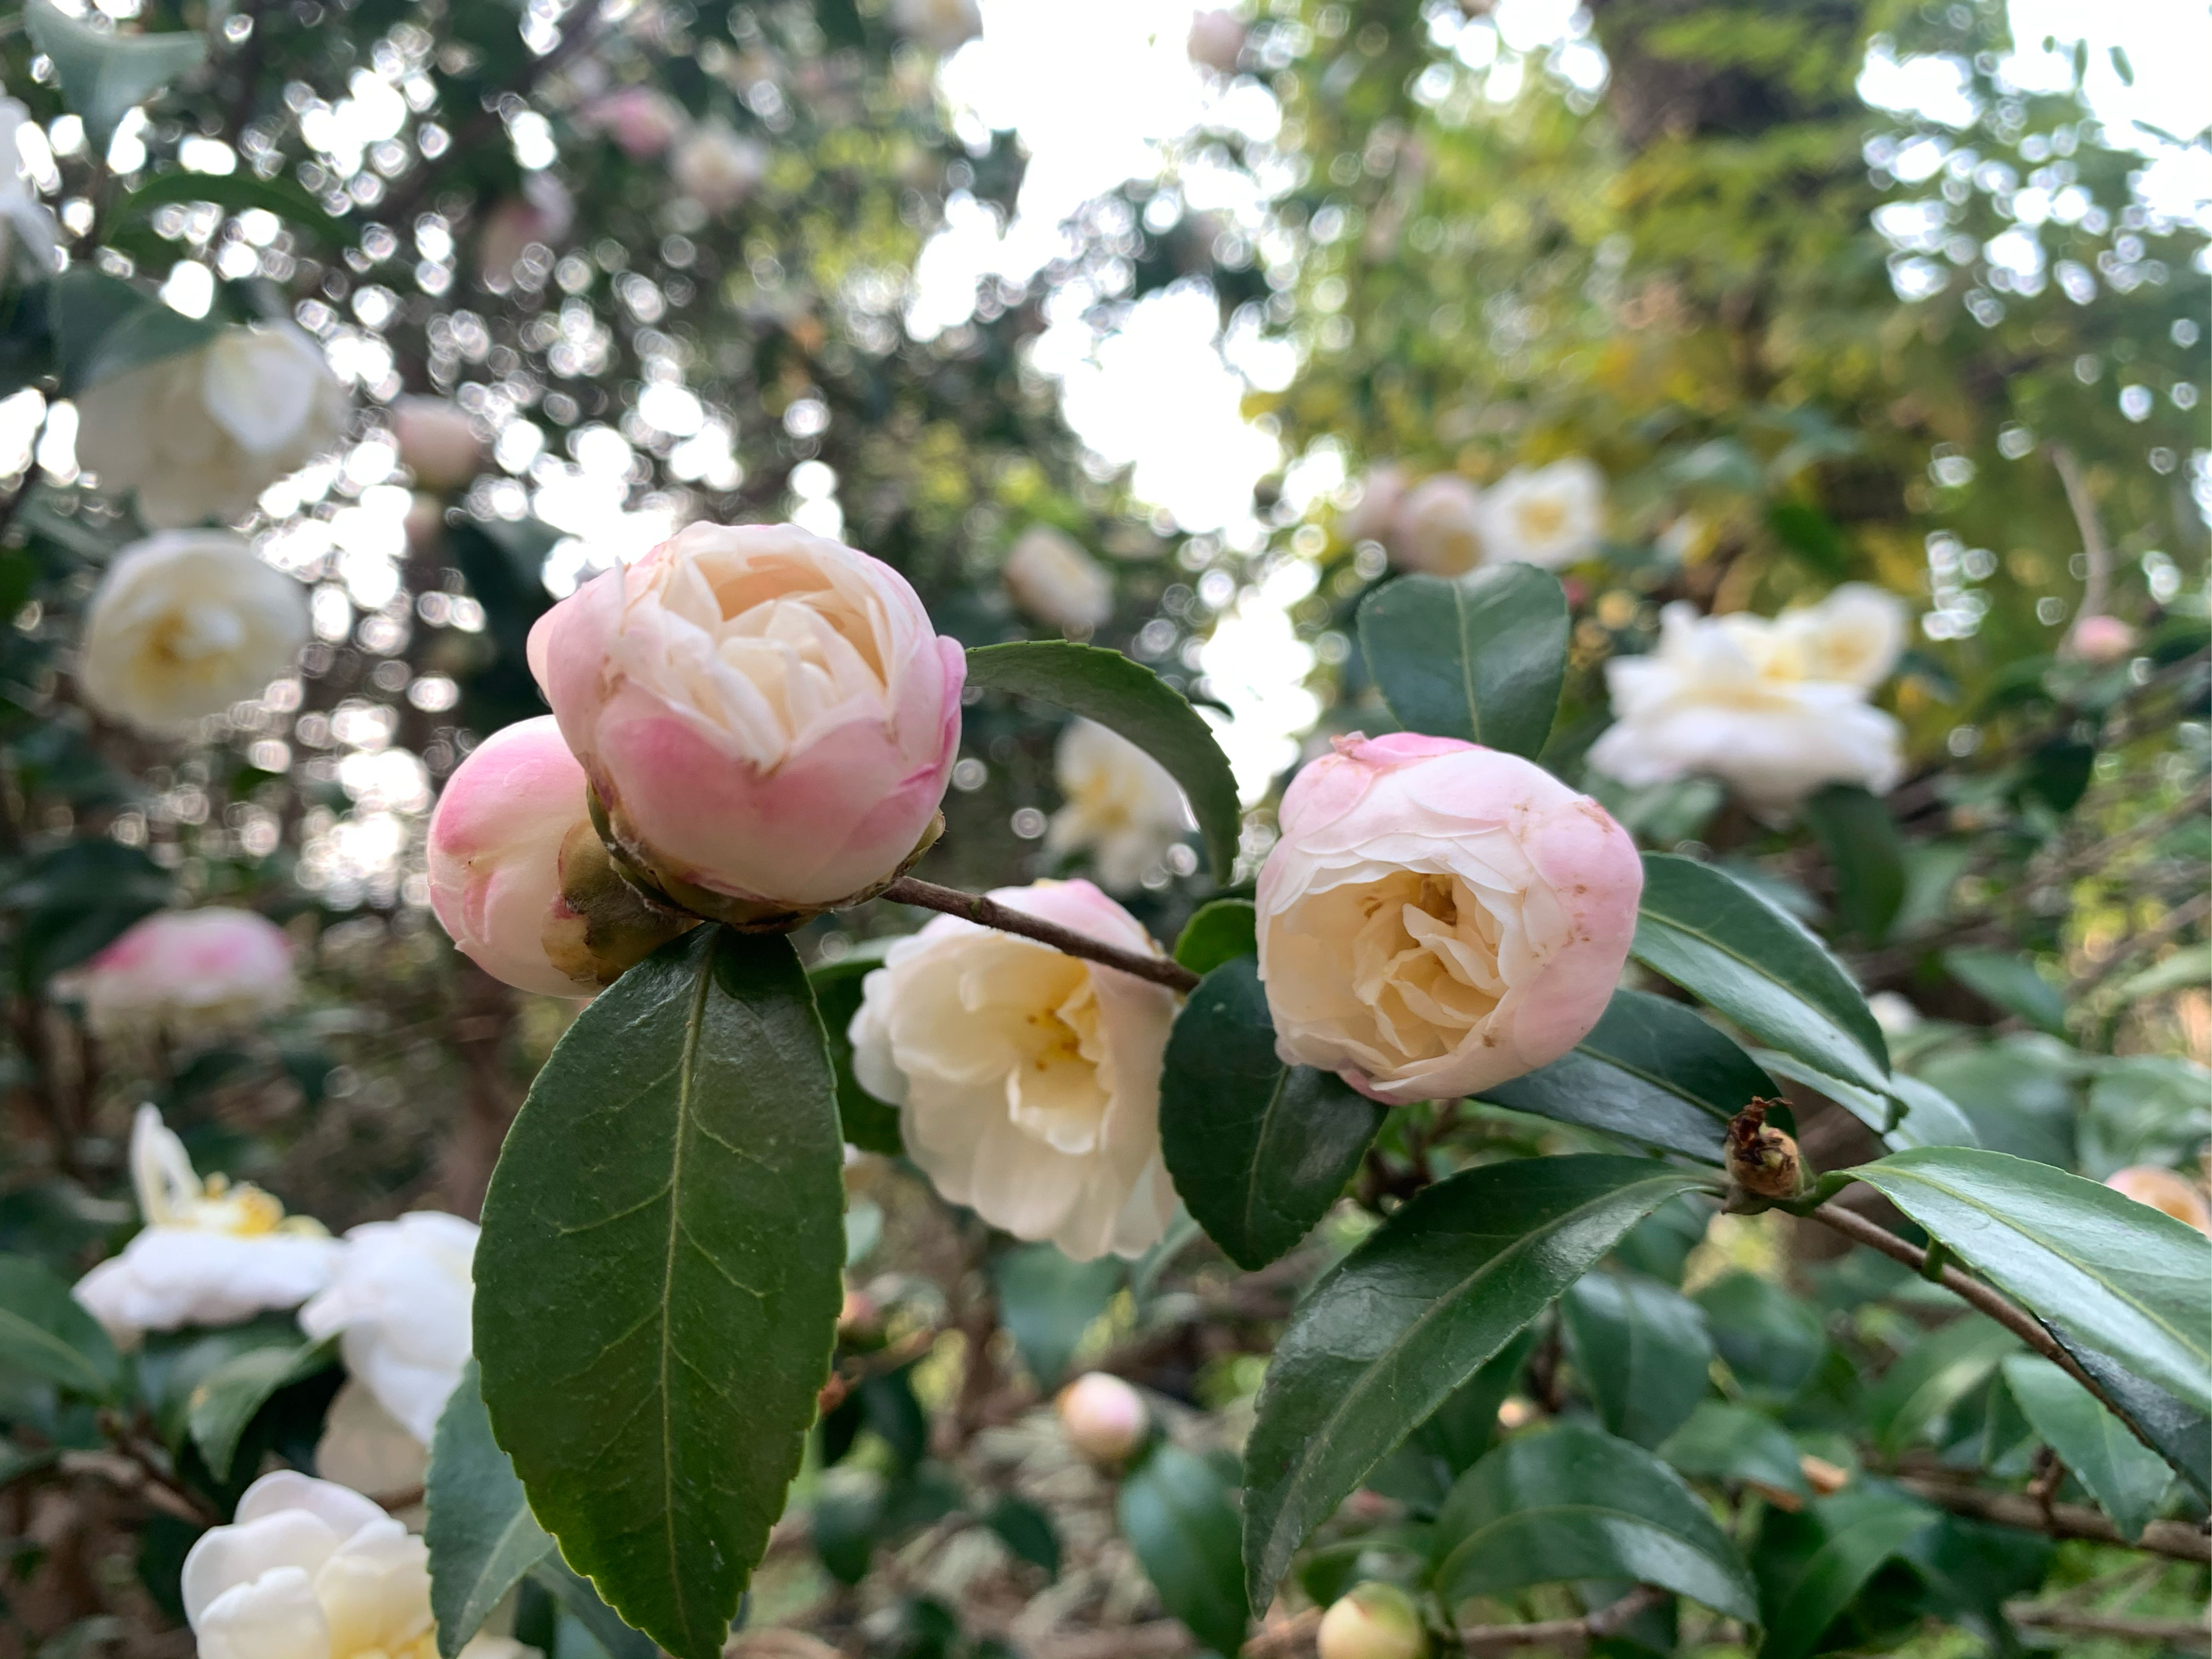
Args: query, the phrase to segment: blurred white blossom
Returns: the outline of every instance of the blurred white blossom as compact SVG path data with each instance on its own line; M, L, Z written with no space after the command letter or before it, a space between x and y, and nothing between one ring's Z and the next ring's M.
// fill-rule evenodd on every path
M1088 854L1097 881L1112 891L1133 892L1193 825L1180 788L1162 766L1139 747L1094 721L1079 719L1064 728L1055 749L1055 777L1065 802L1050 821L1045 850L1058 855Z

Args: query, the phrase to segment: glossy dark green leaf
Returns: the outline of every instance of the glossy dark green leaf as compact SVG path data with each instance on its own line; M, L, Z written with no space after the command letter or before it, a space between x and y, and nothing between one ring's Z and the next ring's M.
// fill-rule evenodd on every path
M1740 1385L1783 1398L1796 1393L1816 1370L1828 1345L1824 1326L1816 1309L1773 1282L1746 1272L1727 1273L1700 1289L1692 1298L1703 1310L1716 1347Z
M1842 581L1850 572L1850 550L1838 528L1827 514L1813 504L1794 500L1776 501L1768 509L1768 523L1779 542L1802 558L1817 574L1832 581Z
M967 653L969 686L1018 695L1060 708L1109 727L1150 755L1177 781L1196 819L1217 880L1224 884L1235 862L1243 815L1231 770L1208 726L1185 698L1146 668L1115 651L1065 641L1012 642L973 648Z
M1875 1089L1883 1087L1889 1066L1886 1044L1865 1000L1841 965L1808 930L1724 872L1686 858L1648 853L1644 857L1645 882L1632 954L1644 965L1683 988L1761 1040L1819 1068Z
M1974 1148L1926 1147L1898 1153L1849 1172L1875 1188L1971 1267L2039 1316L2063 1322L2078 1336L2197 1412L2212 1411L2212 1240L2184 1224L2098 1183L2042 1164Z
M984 1516L985 1522L1015 1557L1041 1568L1050 1578L1058 1577L1061 1558L1060 1541L1050 1516L1039 1507L1010 1493L1000 1497Z
M1877 1442L1887 1453L1901 1452L1992 1375L2000 1362L2021 1346L2018 1336L1978 1314L1967 1314L1921 1337L1895 1358L1867 1396L1867 1411Z
M438 1423L432 1442L426 1485L427 1518L424 1528L441 1659L454 1659L507 1593L554 1548L553 1540L531 1514L522 1484L495 1442L483 1401L477 1364L471 1358Z
M1685 1197L1668 1201L1632 1229L1607 1258L1611 1265L1679 1288L1692 1255L1706 1237L1717 1206L1702 1197Z
M2016 953L1972 947L1955 947L1942 953L1943 967L1952 976L2002 1011L2018 1016L2038 1029L2063 1038L2067 1035L2065 1003L2062 993L2039 972L2031 958Z
M863 1150L894 1158L903 1154L897 1107L878 1099L861 1087L854 1073L848 1029L860 1006L866 976L881 966L884 945L866 945L835 963L823 963L809 970L808 976L836 1073L839 1116L844 1139Z
M175 78L198 66L206 56L206 40L196 32L132 33L100 30L60 10L48 0L27 0L22 15L32 45L52 61L68 107L82 118L95 154L104 154L124 116Z
M1880 1091L1830 1074L1787 1054L1759 1049L1757 1060L1773 1073L1813 1090L1844 1108L1881 1138L1886 1146L1897 1150L1925 1146L1977 1146L1982 1143L1974 1121L1949 1096L1922 1079L1894 1072Z
M1788 1431L1774 1420L1748 1407L1714 1400L1703 1401L1658 1449L1658 1455L1679 1472L1688 1476L1753 1482L1804 1498L1813 1496L1803 1475L1799 1454Z
M1274 1033L1255 957L1239 955L1208 973L1177 1015L1168 1044L1160 1097L1161 1149L1176 1190L1192 1215L1231 1259L1249 1269L1259 1268L1295 1248L1337 1200L1382 1122L1383 1109L1329 1072L1285 1065L1276 1054Z
M1766 1637L1759 1659L1802 1659L1819 1650L1820 1639L1881 1567L1936 1518L1934 1510L1890 1488L1861 1481L1793 1515L1771 1509L1763 1518L1758 1544L1752 1556Z
M264 179L248 171L220 175L175 171L155 176L117 203L112 222L118 226L148 216L161 205L208 202L234 213L257 208L273 214L298 231L330 246L342 246L350 239L348 225L329 214L311 193L285 177Z
M1116 1504L1120 1528L1170 1613L1183 1623L1201 1643L1222 1654L1236 1655L1243 1643L1249 1614L1240 1565L1238 1517L1227 1485L1209 1462L1163 1441L1122 1481Z
M1123 1263L1110 1256L1086 1262L1074 1262L1051 1244L1041 1243L1007 1249L992 1259L991 1273L999 1300L1000 1322L1011 1336L1040 1389L1048 1392L1058 1386L1084 1334L1103 1313L1124 1280Z
M843 1179L833 1077L811 997L788 939L702 928L632 969L580 1014L541 1071L508 1136L487 1199L476 1264L475 1337L491 1423L528 1492L532 1509L611 1606L679 1659L714 1659L796 1471L829 1364L842 1295Z
M2063 1321L2052 1320L2047 1325L2065 1352L2093 1378L2124 1422L2179 1475L2200 1504L2212 1504L2212 1419L2126 1370L2108 1356L2079 1341Z
M178 1331L147 1333L135 1358L139 1390L152 1405L157 1430L173 1454L182 1455L193 1449L190 1428L191 1399L201 1382L246 1354L265 1350L289 1355L297 1352L301 1336L295 1317L288 1314L266 1313L239 1324L215 1328L187 1327Z
M302 1342L289 1349L272 1346L249 1349L224 1363L193 1386L188 1396L186 1422L191 1437L217 1480L228 1480L240 1437L258 1411L277 1391L337 1364L335 1339L319 1342Z
M594 1639L609 1659L659 1659L659 1647L648 1637L629 1626L603 1601L591 1583L568 1566L556 1552L549 1553L530 1571L529 1578L550 1594Z
M1747 1622L1757 1621L1757 1591L1738 1553L1701 1502L1673 1472L1642 1448L1582 1425L1564 1424L1510 1441L1484 1457L1455 1486L1435 1523L1436 1585L1447 1604L1544 1583L1596 1579L1656 1585Z
M1498 1439L1499 1407L1521 1384L1538 1337L1535 1328L1527 1328L1455 1391L1365 1477L1362 1487L1402 1503L1416 1516L1432 1516L1443 1502L1458 1477L1481 1458Z
M1420 574L1404 575L1371 592L1359 606L1357 624L1364 660L1393 714L1407 731L1467 741L1532 758L1541 749L1553 723L1566 662L1570 615L1558 577L1525 563L1484 566L1455 580Z
M2172 1473L2162 1458L2142 1445L2131 1431L2074 1379L2051 1361L2033 1354L2016 1354L2002 1362L2006 1386L2031 1426L2093 1496L2130 1542L2137 1539L2173 1479Z
M1201 907L1185 926L1175 945L1175 959L1182 965L1201 975L1240 956L1256 956L1256 907L1249 900L1230 898L1212 901Z
M1672 1287L1635 1273L1600 1271L1586 1275L1568 1290L1559 1304L1563 1328L1580 1378L1607 1430L1646 1448L1657 1446L1685 1421L1707 1392L1714 1348L1699 1308Z
M1318 1283L1293 1315L1267 1372L1245 1454L1247 1586L1255 1604L1267 1599L1299 1545L1383 1457L1646 1214L1680 1193L1711 1189L1711 1177L1629 1157L1572 1156L1500 1162L1458 1173L1419 1193Z
M2041 1587L2057 1548L2054 1540L2025 1531L1945 1514L1908 1540L1898 1553L1923 1583L1922 1607L1939 1618L1963 1624L1996 1653L2024 1652L2004 1613L2004 1603Z
M24 1255L0 1255L0 1364L99 1401L118 1398L123 1387L123 1361L107 1334L93 1316L74 1299L67 1285L42 1264Z
M1801 809L1825 851L1836 883L1835 909L1838 919L1865 945L1882 943L1905 900L1908 882L1905 845L1887 806L1862 786L1832 783L1808 797Z
M1726 1122L1752 1100L1777 1094L1772 1080L1730 1039L1681 1003L1624 988L1615 992L1599 1023L1569 1055L1483 1092L1483 1098L1510 1109L1603 1131L1642 1145L1677 1152L1717 1165L1723 1162Z

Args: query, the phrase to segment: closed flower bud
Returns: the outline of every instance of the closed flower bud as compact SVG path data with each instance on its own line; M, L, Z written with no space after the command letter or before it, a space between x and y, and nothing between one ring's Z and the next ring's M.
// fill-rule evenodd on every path
M2105 1185L2136 1201L2150 1206L2202 1232L2212 1234L2212 1209L2200 1188L2173 1170L2156 1165L2136 1165L2122 1169L2106 1178Z
M1144 1442L1150 1429L1150 1414L1139 1394L1122 1378L1106 1373L1091 1371L1069 1384L1059 1397L1058 1410L1063 1430L1072 1445L1086 1458L1101 1464L1118 1464L1128 1458Z
M2125 622L2106 614L2083 617L2074 624L2066 643L2066 653L2081 661L2105 667L2125 660L2135 650L2136 641L2136 630Z
M469 416L458 406L440 398L407 397L394 403L391 413L401 459L424 489L445 494L459 489L474 480L483 465L487 448Z
M84 631L79 675L86 699L102 713L154 734L174 733L240 701L258 696L269 682L287 673L310 633L307 592L299 581L258 560L244 540L225 531L167 531L129 546L113 560L93 599Z
M1790 1135L1765 1123L1766 1112L1779 1102L1753 1101L1729 1122L1725 1147L1726 1166L1730 1178L1747 1193L1763 1199L1784 1200L1797 1198L1805 1188L1805 1170L1796 1142Z
M204 1037L252 1027L291 1002L297 990L290 939L276 924L252 911L211 905L194 911L160 911L133 925L68 980L68 988L83 999L88 1025L102 1036L165 1033L175 1038Z
M79 395L78 460L110 492L135 492L140 518L151 526L173 527L243 517L266 488L336 446L343 436L350 402L313 338L289 321L226 328L197 350L165 357L95 384Z
M1349 736L1293 779L1279 809L1280 832L1257 882L1259 963L1284 1060L1336 1072L1377 1101L1395 1104L1470 1095L1558 1059L1592 1029L1613 991L1634 930L1642 869L1630 836L1601 808L1527 760L1454 740L1401 732L1375 739Z
M1425 478L1408 490L1399 503L1387 545L1393 562L1403 569L1445 577L1462 575L1480 562L1484 556L1481 498L1474 485L1455 474L1445 473Z
M1317 1659L1425 1659L1430 1650L1427 1634L1416 1604L1405 1589L1386 1583L1370 1581L1356 1587L1329 1607L1316 1632Z
M1009 550L1003 573L1006 586L1017 605L1031 617L1073 635L1087 635L1111 617L1114 602L1113 581L1104 568L1067 534L1050 526L1036 525L1024 531Z
M780 926L880 890L932 841L957 744L965 659L956 641L936 636L919 599L899 574L867 556L792 526L728 527L695 524L636 562L598 576L541 617L530 635L529 659L568 744L593 786L607 841L629 872L690 910L743 925Z

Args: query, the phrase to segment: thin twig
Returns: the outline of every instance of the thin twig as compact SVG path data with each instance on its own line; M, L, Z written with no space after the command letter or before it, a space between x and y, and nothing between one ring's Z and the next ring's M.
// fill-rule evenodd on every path
M222 1518L199 1498L141 1457L112 1451L64 1451L55 1465L63 1474L96 1478L138 1498L157 1510L201 1527L214 1524Z
M2108 594L2112 557L2076 458L2067 446L2055 443L2049 447L2049 453L2061 481L2083 543L2086 569L2084 589L2075 615L2075 625L2087 619L2104 614Z
M1471 1656L1483 1656L1522 1647L1555 1645L1576 1646L1616 1633L1644 1612L1662 1603L1666 1593L1644 1585L1600 1609L1577 1618L1515 1624L1463 1627L1455 1633L1462 1651ZM1310 1609L1290 1620L1263 1630L1242 1647L1240 1659L1310 1659L1316 1650L1316 1637L1322 1614L1321 1609Z
M2179 1560L2212 1564L2212 1540L2185 1522L2154 1520L2145 1526L2139 1542L2130 1543L2111 1520L2097 1510L2070 1504L2043 1504L2032 1493L1991 1492L1955 1481L1915 1475L1896 1476L1897 1485L1951 1511L2020 1530L2041 1533L2060 1540L2078 1539L2136 1548Z
M1200 977L1165 956L1143 954L1108 945L1075 931L1016 909L989 898L903 876L882 890L882 899L955 915L985 927L1035 939L1073 957L1097 963L1186 994L1195 988Z
M2203 1620L2166 1619L2085 1612L2074 1608L2027 1602L2008 1603L2003 1609L2007 1620L2016 1625L2161 1644L2201 1652L2212 1645L2212 1635Z

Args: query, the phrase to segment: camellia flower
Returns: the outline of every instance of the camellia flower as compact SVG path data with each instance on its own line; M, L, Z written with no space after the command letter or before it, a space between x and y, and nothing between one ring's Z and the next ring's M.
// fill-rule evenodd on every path
M2065 653L2083 661L2104 667L2126 659L2136 649L2137 634L2130 625L2118 617L2100 614L2080 618L2074 625L2065 641Z
M1392 537L1396 514L1410 483L1404 466L1394 462L1373 466L1362 479L1358 500L1340 512L1336 521L1339 536L1348 544L1366 541L1387 544Z
M918 596L895 570L860 552L790 526L726 526L693 525L635 564L599 575L539 619L529 638L530 665L607 814L606 833L629 863L689 909L726 901L769 912L847 903L884 884L927 842L956 753L965 658L957 641L935 635Z
M433 911L460 950L486 972L518 989L568 997L588 995L660 944L695 925L694 919L653 906L614 873L588 815L586 775L568 750L554 716L542 716L500 729L471 751L441 791L427 837L427 872Z
M302 583L258 560L244 540L226 531L167 531L129 546L112 562L88 608L78 672L86 697L99 711L155 734L170 733L260 694L268 683L288 672L310 635L308 598Z
M1337 738L1334 752L1304 768L1284 794L1279 835L1257 882L1259 963L1284 1060L1331 1070L1376 1100L1393 1104L1474 1094L1559 1058L1595 1025L1613 991L1634 931L1642 869L1630 836L1600 807L1525 759L1451 739L1401 733Z
M1863 584L1840 587L1823 603L1770 620L1741 615L1701 618L1685 603L1664 608L1659 649L1646 657L1616 658L1606 665L1615 722L1592 747L1588 760L1595 769L1635 787L1702 774L1723 779L1757 810L1780 812L1829 782L1856 783L1878 794L1893 787L1901 770L1901 729L1895 719L1865 699L1893 667L1905 635L1905 608L1894 597Z
M401 459L423 489L445 494L460 489L476 478L484 465L487 447L468 414L453 403L440 398L412 396L400 398L391 406L392 426Z
M739 205L756 190L766 174L769 158L767 147L757 140L741 137L723 122L709 120L692 129L677 143L670 162L670 177L677 188L711 214L726 213Z
M331 1398L315 1449L315 1466L320 1476L378 1499L419 1492L425 1484L428 1447L387 1412L367 1387L349 1376Z
M412 1212L394 1221L365 1223L345 1234L330 1285L300 1310L301 1328L315 1340L337 1334L345 1368L393 1419L426 1446L471 1353L472 1259L479 1228L461 1218L436 1212Z
M1099 882L1110 890L1133 891L1193 825L1181 791L1170 775L1145 751L1106 727L1080 718L1065 727L1056 746L1054 775L1066 802L1051 820L1045 843L1047 851L1060 855L1088 852Z
M2104 1184L2136 1201L2150 1206L2202 1232L2212 1234L2212 1211L2201 1188L2173 1170L2156 1165L2136 1165L2121 1169L2107 1177Z
M1067 1386L1060 1394L1056 1406L1062 1427L1071 1444L1085 1457L1098 1463L1116 1464L1127 1459L1144 1443L1150 1426L1150 1413L1140 1395L1124 1379L1108 1373L1091 1371Z
M1425 1659L1431 1648L1417 1604L1403 1588L1380 1581L1363 1582L1328 1607L1316 1632L1317 1659Z
M171 528L240 517L251 510L264 489L341 442L350 410L349 400L313 338L289 321L228 327L196 350L163 358L97 383L79 395L78 459L111 492L135 491L140 518L151 526Z
M684 108L658 88L633 84L606 94L585 105L579 116L585 126L607 132L633 161L645 161L667 149L688 123Z
M1481 497L1474 485L1456 474L1444 473L1429 477L1408 489L1398 505L1386 546L1394 563L1404 569L1444 577L1459 576L1474 568L1484 557Z
M982 21L977 0L893 0L890 15L893 27L906 38L941 54L948 54L982 33Z
M201 1181L178 1138L164 1126L159 1110L149 1103L137 1109L130 1150L133 1184L144 1227L118 1255L98 1264L76 1282L73 1294L120 1346L131 1346L147 1331L236 1324L265 1310L293 1308L321 1289L331 1276L338 1248L316 1221L286 1217L277 1199L250 1184L231 1185L220 1175Z
M943 1196L1023 1239L1049 1240L1074 1260L1139 1255L1163 1235L1176 1204L1159 1150L1158 1116L1162 1057L1178 1001L1164 987L1063 954L1041 943L943 915L890 947L884 965L864 981L862 1006L849 1026L857 1079L874 1096L901 1107L904 1146ZM996 901L1130 951L1157 951L1141 925L1091 883L1045 881L992 893Z
M337 1485L287 1470L262 1476L241 1497L232 1522L204 1533L185 1559L180 1587L185 1612L204 1659L435 1659L437 1650L427 1548L422 1540L368 1498ZM478 1634L459 1650L465 1659L523 1659L533 1651L508 1638Z
M1071 635L1088 635L1110 618L1114 605L1113 582L1107 570L1070 536L1054 527L1040 524L1027 528L1010 549L1002 574L1006 587L1018 607L1036 619Z
M104 1037L138 1033L196 1036L249 1028L291 1001L297 991L291 939L276 924L252 911L212 906L192 910L157 912L137 922L71 976L70 986L84 1000L88 1024Z
M1603 529L1604 477L1597 467L1583 457L1569 457L1537 470L1516 470L1491 488L1481 499L1480 534L1487 558L1492 562L1518 562L1552 569L1589 556L1598 545Z
M31 187L19 148L18 133L28 120L28 111L19 100L0 97L0 267L43 277L54 270L58 241L56 221Z
M1194 16L1186 46L1191 61L1223 75L1233 73L1237 67L1246 37L1245 25L1234 12L1219 9L1198 10Z

